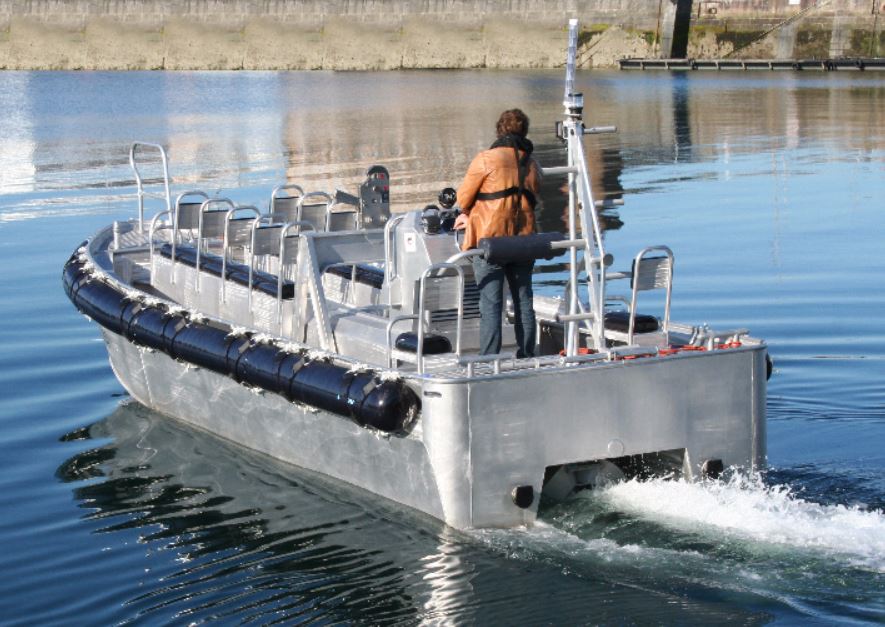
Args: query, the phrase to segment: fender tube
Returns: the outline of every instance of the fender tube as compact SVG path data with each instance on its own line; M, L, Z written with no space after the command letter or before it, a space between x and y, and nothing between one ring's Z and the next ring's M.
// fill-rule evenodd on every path
M231 335L227 330L204 323L191 321L184 315L169 312L164 304L150 305L131 299L110 285L91 276L75 252L68 261L63 272L64 289L76 307L105 328L124 337L135 344L161 351L176 359L232 377L237 381L279 394L290 400L350 418L360 425L389 433L404 432L420 412L420 401L415 392L400 380L381 381L374 370L354 371L323 359L309 360L304 353L285 351L272 344L255 343L248 337Z
M190 323L176 332L171 342L171 350L170 355L174 358L200 366L221 374L228 375L233 370L229 356L230 348L239 339L230 335L227 331L204 324L196 323Z
M77 304L80 311L88 316L105 328L115 333L120 334L122 330L122 324L121 317L123 310L127 305L122 294L102 281L94 280L92 281L80 281L76 291Z
M420 402L416 394L401 381L385 381L372 390L362 404L360 414L355 418L360 424L370 426L385 432L399 431L407 427L417 416L420 409Z
M164 351L168 354L171 352L171 341L177 332L185 326L187 322L182 315L172 315L158 307L146 307L135 313L130 319L125 335L129 340L141 345Z
M267 344L256 344L249 346L237 363L234 376L238 380L288 397L289 380L284 373L284 360L290 373L293 369L286 358L294 356L281 350L275 346Z

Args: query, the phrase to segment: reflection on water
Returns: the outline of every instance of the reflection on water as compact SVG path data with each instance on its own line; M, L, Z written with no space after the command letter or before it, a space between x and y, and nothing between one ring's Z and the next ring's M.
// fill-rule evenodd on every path
M133 402L125 402L101 422L65 435L64 442L91 446L60 464L56 477L71 486L85 522L112 547L134 537L139 549L128 553L129 572L141 576L117 583L120 607L108 608L107 620L269 622L276 620L334 622L480 624L576 623L622 617L689 622L753 620L753 614L720 609L701 599L689 601L658 592L650 596L631 575L618 582L618 575L565 577L558 564L504 560L497 555L507 546L493 544L489 550L427 518L380 503L368 496L308 472L282 466L151 412Z
M132 138L161 142L169 148L173 175L182 189L198 185L210 190L262 187L287 180L315 189L356 186L368 165L383 161L394 175L394 209L409 209L432 200L439 188L459 181L472 155L492 141L494 120L502 107L515 104L530 112L538 156L544 164L562 163L563 153L552 136L553 122L561 116L558 72L474 72L419 72L347 75L346 81L337 73L92 73L84 74L11 72L0 75L3 108L13 114L0 121L3 138L0 194L97 186L112 190L132 184L125 157ZM587 138L588 160L597 197L621 198L623 164L716 160L777 145L791 150L807 139L831 139L840 149L860 151L861 155L881 150L885 113L882 82L844 77L811 78L799 84L795 77L644 75L627 81L614 74L596 73L579 75L578 87L584 90L590 123L618 125L621 133ZM476 97L487 92L494 85L493 98Z

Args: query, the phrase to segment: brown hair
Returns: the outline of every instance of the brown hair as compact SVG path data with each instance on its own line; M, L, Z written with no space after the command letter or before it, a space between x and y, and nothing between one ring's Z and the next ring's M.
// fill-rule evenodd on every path
M496 125L497 136L502 137L509 134L513 134L523 137L527 135L529 128L529 118L521 109L511 109L503 112L500 116Z

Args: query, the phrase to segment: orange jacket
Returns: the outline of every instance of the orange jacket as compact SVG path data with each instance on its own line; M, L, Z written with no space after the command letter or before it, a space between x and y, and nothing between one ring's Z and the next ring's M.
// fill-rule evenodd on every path
M476 199L478 193L498 192L513 187L518 187L519 181L518 165L512 147L503 146L480 152L473 160L457 193L457 200L462 212L468 215L468 222L462 249L467 250L476 247L480 239L487 237L527 235L535 232L534 208L530 200L523 194L521 206L517 208L517 193L493 200ZM531 157L523 188L538 198L540 179L540 169L536 161ZM520 159L525 154L520 150Z

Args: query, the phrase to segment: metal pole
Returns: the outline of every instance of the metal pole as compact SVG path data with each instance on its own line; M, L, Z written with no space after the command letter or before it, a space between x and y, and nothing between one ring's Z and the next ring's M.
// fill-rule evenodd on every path
M577 248L573 247L569 250L570 275L569 298L569 306L568 311L570 315L576 314L578 309L578 261ZM576 176L573 172L568 174L569 197L568 216L569 240L577 240L577 203ZM577 324L571 319L566 325L566 339L565 346L567 355L571 356L577 353ZM569 137L569 166L574 166L574 152L572 148L572 143L575 139L574 126L568 127Z

